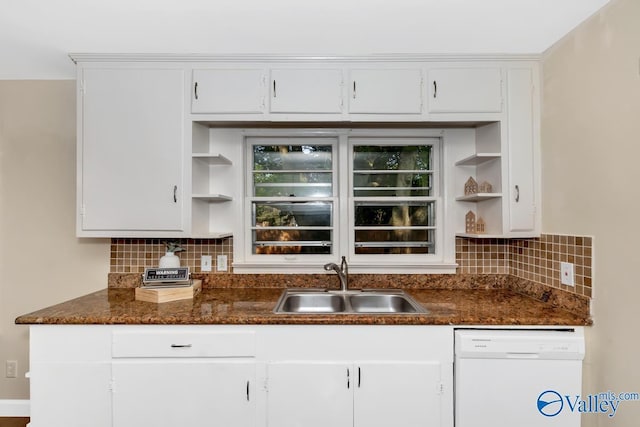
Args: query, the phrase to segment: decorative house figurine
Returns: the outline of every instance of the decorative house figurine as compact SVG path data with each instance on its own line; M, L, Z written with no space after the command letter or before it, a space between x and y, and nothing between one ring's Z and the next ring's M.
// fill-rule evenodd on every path
M478 192L478 185L474 178L473 177L469 177L464 186L464 194L467 195L477 194Z
M492 193L492 186L489 182L485 181L484 181L478 185L478 192L481 193Z
M485 232L485 221L480 217L479 216L476 222L476 234L484 234Z
M476 232L477 227L476 222L476 216L474 212L470 211L469 210L465 216L465 232L468 234L475 234Z

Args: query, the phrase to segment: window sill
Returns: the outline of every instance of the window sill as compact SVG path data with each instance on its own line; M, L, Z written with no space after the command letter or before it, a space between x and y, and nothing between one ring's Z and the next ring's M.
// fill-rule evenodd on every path
M356 274L455 274L458 265L454 263L409 264L389 263L390 264L378 263L376 265L366 264L350 264L348 265L349 273ZM272 263L233 263L233 272L236 274L254 274L258 273L271 274L316 274L324 272L322 263L310 263L290 265L276 264Z

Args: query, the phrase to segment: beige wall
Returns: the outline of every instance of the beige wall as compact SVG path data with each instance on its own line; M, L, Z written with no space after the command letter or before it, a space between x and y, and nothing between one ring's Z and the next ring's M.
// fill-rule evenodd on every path
M611 391L640 392L640 341L638 333L640 298L636 247L640 240L637 224L640 210L640 161L640 0L614 0L611 4L545 53L543 64L542 155L543 231L549 233L590 234L594 236L594 326L589 328L584 393ZM583 415L584 426L637 426L640 419L640 402L623 402L613 420L599 415Z
M75 236L75 81L0 81L0 399L13 398L28 398L28 381L23 378L28 360L28 327L14 325L14 319L19 315L79 296L105 287L109 265L109 240L79 240ZM5 379L4 363L6 359L19 361L18 379Z

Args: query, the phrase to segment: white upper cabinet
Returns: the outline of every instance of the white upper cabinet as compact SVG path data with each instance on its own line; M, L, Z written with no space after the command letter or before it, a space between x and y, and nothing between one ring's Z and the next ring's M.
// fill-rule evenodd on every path
M228 114L262 114L265 109L265 99L266 69L249 69L231 68L229 69L197 69L193 70L191 94L191 113Z
M508 192L509 202L509 233L530 232L537 229L536 205L537 191L536 172L537 154L534 142L535 134L534 100L532 96L533 86L533 77L531 68L514 68L508 70L508 122L509 160L509 181L510 187Z
M175 232L183 230L183 172L184 126L185 114L184 71L180 69L142 68L86 68L81 71L79 100L78 189L78 236L135 236L139 231L162 232Z
M437 68L429 69L427 92L429 113L498 113L502 111L502 80L500 68L486 68L475 67L471 68Z
M380 69L353 69L349 71L349 113L356 114L422 114L422 69Z
M270 113L326 114L338 114L342 112L343 73L341 69L272 69L270 75L270 85L269 89L270 99Z

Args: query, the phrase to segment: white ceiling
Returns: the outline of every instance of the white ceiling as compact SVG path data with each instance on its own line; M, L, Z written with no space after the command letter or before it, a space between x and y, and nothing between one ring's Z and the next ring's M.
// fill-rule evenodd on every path
M541 53L611 0L320 0L312 2L305 0L0 0L0 79L62 79L74 77L74 66L67 56L69 52L118 53L297 54L315 55L460 53L467 54L498 53Z

